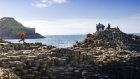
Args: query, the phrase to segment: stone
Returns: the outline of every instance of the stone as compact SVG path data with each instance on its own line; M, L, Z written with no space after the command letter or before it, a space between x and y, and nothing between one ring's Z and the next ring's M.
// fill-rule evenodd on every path
M8 56L6 57L12 61L16 61L20 60L20 57L18 56Z
M23 70L23 68L27 65L25 63L18 61L16 63L16 69L19 70Z
M19 77L15 74L9 69L0 68L0 79L22 79Z
M19 43L11 43L7 45L4 45L0 46L0 48L3 48L9 51L6 52L0 51L0 66L4 68L10 68L14 75L15 74L23 79L67 79L65 78L74 79L93 79L91 78L100 79L113 79L115 78L120 79L124 78L127 79L131 78L134 79L138 79L140 78L139 74L140 68L140 56L139 51L135 50L136 42L136 40L139 45L139 37L132 35L125 34L122 32L113 28L91 34L86 37L82 42L79 42L75 43L76 47L62 48L56 48L52 46L43 45L39 44L29 43L29 46L34 46L34 49L29 49L25 47L21 49L10 49L10 47L14 47L19 45ZM133 47L134 45L133 51L128 47Z

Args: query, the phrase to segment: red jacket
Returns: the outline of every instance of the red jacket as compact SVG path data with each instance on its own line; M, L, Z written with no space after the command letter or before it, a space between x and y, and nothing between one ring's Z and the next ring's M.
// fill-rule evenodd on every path
M26 34L25 33L21 33L20 36L20 38L25 38Z

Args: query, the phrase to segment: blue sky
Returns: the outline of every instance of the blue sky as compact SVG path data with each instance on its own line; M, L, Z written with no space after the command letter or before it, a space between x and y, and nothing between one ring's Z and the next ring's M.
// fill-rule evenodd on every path
M0 17L13 17L24 25L28 27L32 27L36 28L37 32L38 32L44 35L62 35L67 34L65 35L74 34L83 34L92 33L96 31L95 25L100 22L106 25L109 23L114 27L119 26L124 32L131 33L140 32L140 22L139 24L140 18L140 0L0 0Z

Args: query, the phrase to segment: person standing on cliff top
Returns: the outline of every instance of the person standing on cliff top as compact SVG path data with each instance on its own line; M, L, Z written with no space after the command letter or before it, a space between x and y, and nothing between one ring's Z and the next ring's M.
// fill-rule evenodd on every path
M96 23L96 27L97 31L99 31L99 27Z
M109 23L107 29L110 29L111 27Z
M25 42L26 44L25 40L26 34L25 33L21 33L20 36L19 44L22 40L24 44Z

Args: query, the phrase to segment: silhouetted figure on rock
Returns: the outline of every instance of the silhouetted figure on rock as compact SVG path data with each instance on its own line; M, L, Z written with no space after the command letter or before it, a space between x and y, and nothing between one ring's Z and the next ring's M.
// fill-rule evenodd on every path
M96 23L96 27L97 31L99 31L99 27Z
M101 26L102 31L103 31L105 27L102 23Z
M97 31L103 31L105 27L104 25L99 23L100 24L96 24L96 27Z
M110 29L111 27L109 23L107 29Z
M117 25L117 29L120 30L118 26Z

